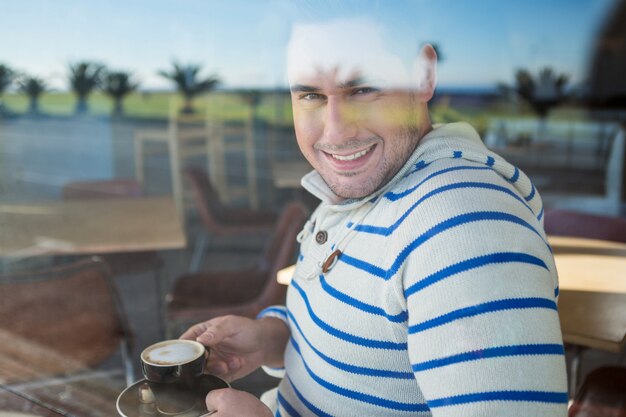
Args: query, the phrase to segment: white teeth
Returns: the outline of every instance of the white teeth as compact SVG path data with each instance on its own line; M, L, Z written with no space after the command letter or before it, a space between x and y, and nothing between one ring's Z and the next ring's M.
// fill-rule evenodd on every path
M350 161L359 158L363 156L369 152L371 148L349 155L344 156L332 154L333 158L334 158L341 161Z

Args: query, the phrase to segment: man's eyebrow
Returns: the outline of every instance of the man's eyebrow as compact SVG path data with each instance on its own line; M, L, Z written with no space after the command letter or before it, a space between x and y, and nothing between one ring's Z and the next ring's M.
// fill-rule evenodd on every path
M299 84L295 84L290 87L290 91L294 93L302 92L307 93L315 93L320 91L320 88L306 85ZM338 84L338 88L342 89L346 89L353 88L360 85L362 85L367 82L363 77L358 77L351 80Z
M358 77L343 83L338 84L339 88L352 88L363 84L366 83L365 79L361 77Z
M295 84L290 87L290 91L294 93L301 92L312 93L320 91L320 89L318 88L300 84Z

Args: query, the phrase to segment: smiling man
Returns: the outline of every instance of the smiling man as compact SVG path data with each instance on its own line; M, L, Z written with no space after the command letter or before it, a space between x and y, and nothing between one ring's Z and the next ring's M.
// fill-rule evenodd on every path
M303 178L302 185L322 201L299 236L301 251L285 307L275 306L264 310L256 321L239 317L221 317L192 327L183 337L196 339L212 349L209 370L228 379L236 379L263 365L285 371L270 409L248 394L228 389L209 393L206 406L217 410L216 416L453 416L457 417L522 416L564 417L567 403L564 355L556 304L558 285L555 266L542 226L543 209L539 195L525 174L485 148L476 132L466 123L432 126L427 106L435 87L437 58L432 46L423 46L415 59L405 59L386 43L384 29L369 20L351 19L299 26L293 32L287 56L296 135L301 151L315 169Z

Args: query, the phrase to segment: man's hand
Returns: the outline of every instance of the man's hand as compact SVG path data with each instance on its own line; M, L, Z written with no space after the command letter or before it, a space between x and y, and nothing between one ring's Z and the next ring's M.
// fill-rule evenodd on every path
M216 412L210 415L214 417L272 417L273 415L270 409L258 399L251 394L233 389L229 388L210 391L207 396L205 401L208 410L215 410Z
M244 377L262 365L267 365L273 367L282 367L284 350L289 336L289 331L287 327L280 319L272 318L265 318L257 320L236 316L223 316L195 325L185 332L180 338L185 339L196 340L211 349L207 366L207 371L228 381L232 381Z

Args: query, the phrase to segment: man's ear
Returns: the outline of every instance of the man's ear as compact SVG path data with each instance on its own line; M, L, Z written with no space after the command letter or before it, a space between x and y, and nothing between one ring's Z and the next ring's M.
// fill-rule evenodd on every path
M425 44L421 49L419 54L415 61L414 69L416 88L416 93L420 100L425 102L430 100L433 96L437 81L437 55L435 49L429 44Z

